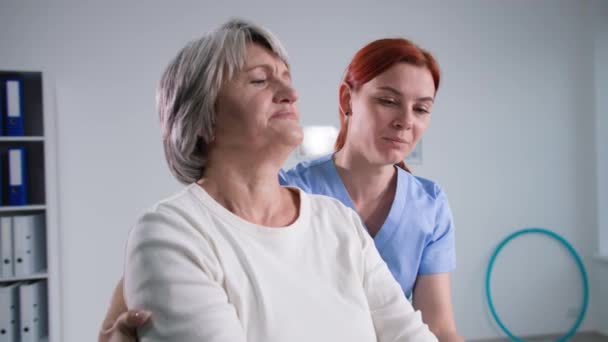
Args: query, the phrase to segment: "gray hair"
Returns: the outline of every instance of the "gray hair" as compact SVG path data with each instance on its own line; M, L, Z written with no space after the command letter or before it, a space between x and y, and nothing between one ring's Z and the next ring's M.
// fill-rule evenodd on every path
M160 118L162 138L166 160L172 173L181 183L188 184L199 180L203 175L208 163L208 150L213 138L216 115L215 107L218 94L224 83L229 81L244 67L247 43L252 42L262 45L274 53L287 64L287 54L279 40L270 32L264 28L242 19L230 19L220 27L188 43L169 64L163 73L157 90L156 103Z

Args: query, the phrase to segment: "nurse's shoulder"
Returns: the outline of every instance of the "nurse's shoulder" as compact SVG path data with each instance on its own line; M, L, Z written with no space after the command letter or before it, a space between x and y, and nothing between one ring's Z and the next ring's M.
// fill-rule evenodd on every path
M408 185L408 192L418 200L434 203L447 201L447 199L443 189L438 183L430 179L418 176L415 176L408 172L400 168L398 168L401 177L407 181Z
M332 163L332 155L330 154L314 159L300 162L289 170L281 170L279 174L279 180L282 185L298 187L309 193L316 183L320 181L324 174L325 170L328 166L327 163Z

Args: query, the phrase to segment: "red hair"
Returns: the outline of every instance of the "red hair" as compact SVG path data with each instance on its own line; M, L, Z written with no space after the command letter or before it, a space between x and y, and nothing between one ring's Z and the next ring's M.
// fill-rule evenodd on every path
M438 64L433 56L427 51L422 49L412 42L403 38L388 38L376 40L368 44L358 51L353 58L346 71L343 81L353 90L355 90L379 75L397 63L406 63L421 67L425 67L430 71L434 81L435 89L436 94L440 81L440 72ZM340 131L335 143L335 150L338 151L344 146L347 134L347 128L345 114L340 107L339 111L340 121ZM409 172L411 172L402 160L397 165Z

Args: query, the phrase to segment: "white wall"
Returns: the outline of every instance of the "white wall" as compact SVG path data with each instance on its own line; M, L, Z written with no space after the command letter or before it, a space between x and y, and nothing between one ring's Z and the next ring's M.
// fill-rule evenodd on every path
M600 0L596 0L598 10L595 14L595 95L596 117L596 131L598 190L598 219L600 238L598 239L599 243L600 254L608 257L608 95L608 66L605 65L608 60L608 19L608 3Z
M584 2L511 2L490 2L485 5L447 9L448 16L435 26L444 34L440 39L430 41L442 64L446 80L440 93L432 127L425 140L425 164L415 171L441 181L447 189L456 218L459 266L454 285L457 322L467 337L473 338L498 334L499 330L489 319L483 295L485 270L491 253L500 239L516 229L526 227L546 227L562 235L572 243L589 266L595 245L595 173L593 132L592 39ZM511 244L498 261L495 277L494 299L505 322L518 335L551 333L565 330L572 322L581 302L579 277L572 261L546 238L523 238L520 242ZM592 307L582 329L592 329L595 324Z
M415 168L415 173L439 180L449 195L457 224L458 270L454 277L454 299L459 329L469 339L501 335L489 318L483 296L483 278L489 255L500 239L513 230L527 226L549 227L567 238L590 265L596 237L595 162L586 152L594 149L593 41L587 1L436 1L402 3L388 0L363 5L355 1L316 1L316 6L275 1L263 5L194 1L174 3L153 0L145 6L131 2L72 2L63 0L51 3L34 1L0 1L0 69L41 70L55 81L57 96L62 278L63 290L63 342L94 340L113 286L122 271L124 242L128 231L141 210L179 188L164 164L154 106L154 89L162 68L186 41L219 24L229 16L245 16L268 27L279 36L290 52L294 78L300 93L303 124L336 124L337 83L351 55L367 41L384 36L405 35L434 52L444 70L432 124L424 142L424 164ZM531 238L512 245L496 265L495 299L515 333L529 334L559 332L573 320L569 313L578 306L579 280L570 258L548 240ZM596 318L591 311L583 327L587 331L596 327Z
M595 267L594 272L595 290L597 303L596 306L596 313L597 331L604 335L608 335L608 264L607 260L599 261Z
M597 196L598 202L597 206L598 220L598 246L599 254L598 261L594 266L596 288L604 293L598 296L597 315L598 329L608 336L608 95L608 67L606 63L608 59L608 1L595 0L594 6L595 10L594 24L595 32L595 107L596 119L595 130L597 162Z

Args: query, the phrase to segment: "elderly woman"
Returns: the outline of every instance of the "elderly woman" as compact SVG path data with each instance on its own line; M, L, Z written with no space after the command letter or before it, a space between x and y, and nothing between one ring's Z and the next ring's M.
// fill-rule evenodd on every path
M279 42L267 30L240 20L231 20L218 29L190 43L180 51L164 72L157 95L166 158L172 172L186 187L176 195L160 202L142 216L132 231L128 241L124 286L127 306L150 310L155 319L139 331L143 341L434 341L435 337L422 321L420 313L414 310L380 256L358 215L335 199L306 193L296 188L280 186L277 175L281 166L302 138L297 107L297 94L292 86L285 53Z

